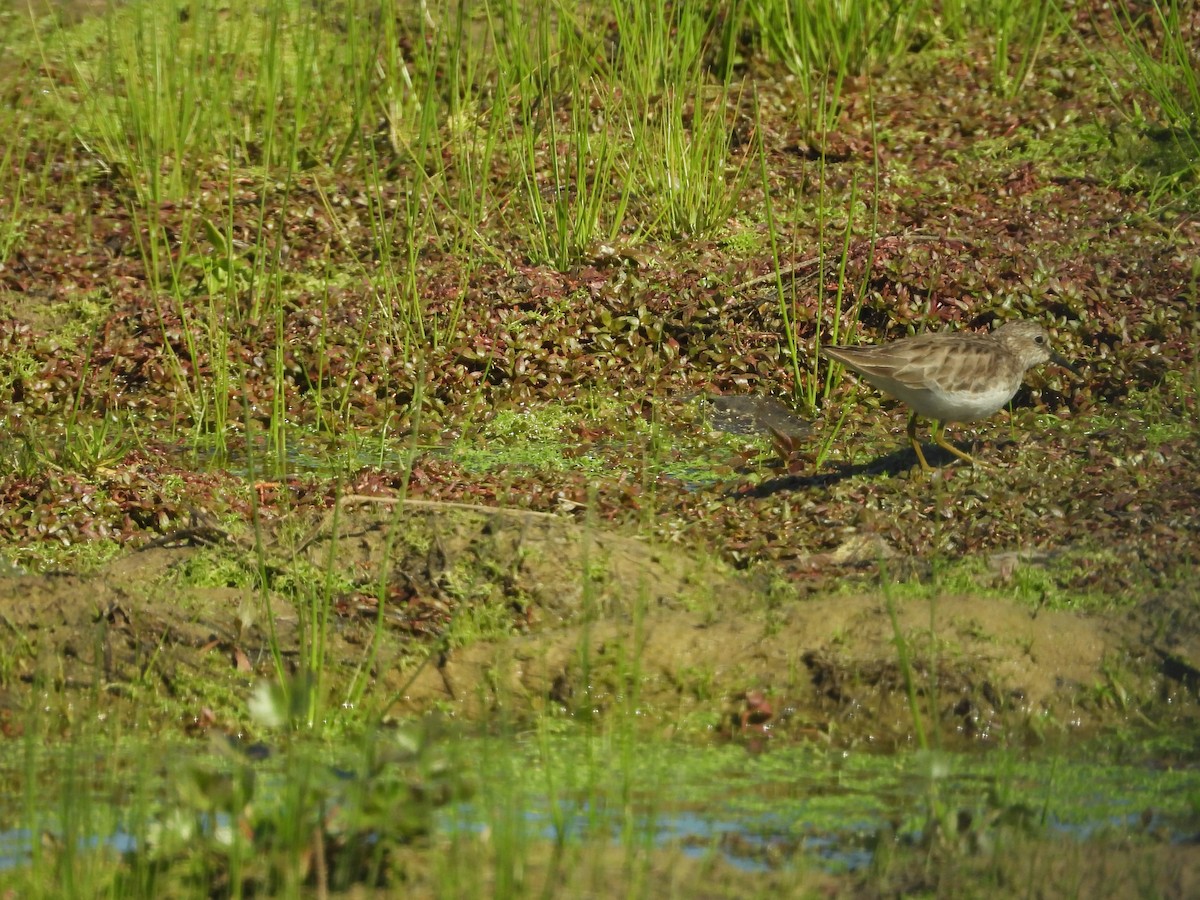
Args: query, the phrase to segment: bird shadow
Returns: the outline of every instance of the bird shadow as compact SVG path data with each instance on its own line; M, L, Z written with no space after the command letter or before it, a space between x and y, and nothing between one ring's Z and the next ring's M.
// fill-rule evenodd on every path
M788 474L764 481L754 486L730 490L740 497L764 498L783 493L792 493L808 489L828 487L859 476L880 476L897 477L911 472L919 467L917 457L910 449L904 448L893 451L864 463L826 462L821 471L810 474ZM960 465L970 468L967 464L940 448L935 444L923 445L922 450L934 471L945 470Z

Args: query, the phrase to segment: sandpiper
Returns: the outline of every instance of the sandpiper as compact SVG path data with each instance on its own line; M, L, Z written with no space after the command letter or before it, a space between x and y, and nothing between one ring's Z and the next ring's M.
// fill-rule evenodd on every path
M1009 403L1020 387L1027 370L1050 360L1073 371L1073 367L1049 348L1049 335L1040 325L1029 321L1012 321L989 333L953 332L924 334L877 346L830 346L822 349L822 353L849 368L878 389L904 402L912 411L906 431L924 473L932 472L915 434L918 416L932 419L932 438L941 448L974 465L974 458L950 444L943 435L945 422L969 422L987 417Z

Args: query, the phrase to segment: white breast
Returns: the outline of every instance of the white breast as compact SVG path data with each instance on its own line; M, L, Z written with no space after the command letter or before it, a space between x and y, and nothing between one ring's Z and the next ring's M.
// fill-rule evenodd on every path
M885 390L902 401L921 416L945 422L970 422L990 416L1008 403L1016 393L1016 386L998 385L991 389L980 391L945 391L935 388L912 388L892 383Z

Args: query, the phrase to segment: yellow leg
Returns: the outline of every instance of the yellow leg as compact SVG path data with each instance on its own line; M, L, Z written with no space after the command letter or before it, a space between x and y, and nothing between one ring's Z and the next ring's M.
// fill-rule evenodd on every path
M983 465L976 461L973 457L954 446L946 439L944 432L944 424L939 422L935 422L932 431L935 442L941 447L949 452L953 455L973 465Z
M932 473L932 469L927 462L921 449L920 444L916 437L916 428L917 416L914 412L910 417L907 428L907 433L912 447L918 459L923 472L926 474Z

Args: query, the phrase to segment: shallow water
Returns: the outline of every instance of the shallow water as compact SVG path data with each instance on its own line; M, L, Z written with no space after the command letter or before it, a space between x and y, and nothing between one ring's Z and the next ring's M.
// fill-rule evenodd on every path
M34 841L74 839L76 848L104 847L121 855L146 845L145 831L163 824L184 808L209 836L229 831L230 814L177 783L194 770L228 777L252 772L258 822L295 815L289 791L297 780L319 785L311 797L346 810L342 818L362 823L364 841L377 841L370 816L354 819L354 804L382 802L388 818L409 801L408 785L449 778L469 786L430 812L432 835L449 841L502 832L515 846L606 839L656 848L678 847L698 858L715 852L740 869L756 871L802 864L840 873L869 867L881 843L915 846L931 838L931 822L954 822L958 838L986 842L989 830L1008 827L1084 840L1130 833L1176 844L1200 838L1200 769L1193 761L1165 766L1161 757L1106 759L1108 752L1022 752L877 754L809 746L774 746L753 754L737 744L692 745L569 731L559 735L509 738L443 737L437 744L436 763L429 752L379 765L380 748L301 747L228 757L188 743L156 748L153 757L131 744L104 755L57 749L3 754L0 763L6 785L28 772L37 780L37 794L11 790L0 798L0 870L29 863ZM382 737L385 758L394 742Z

